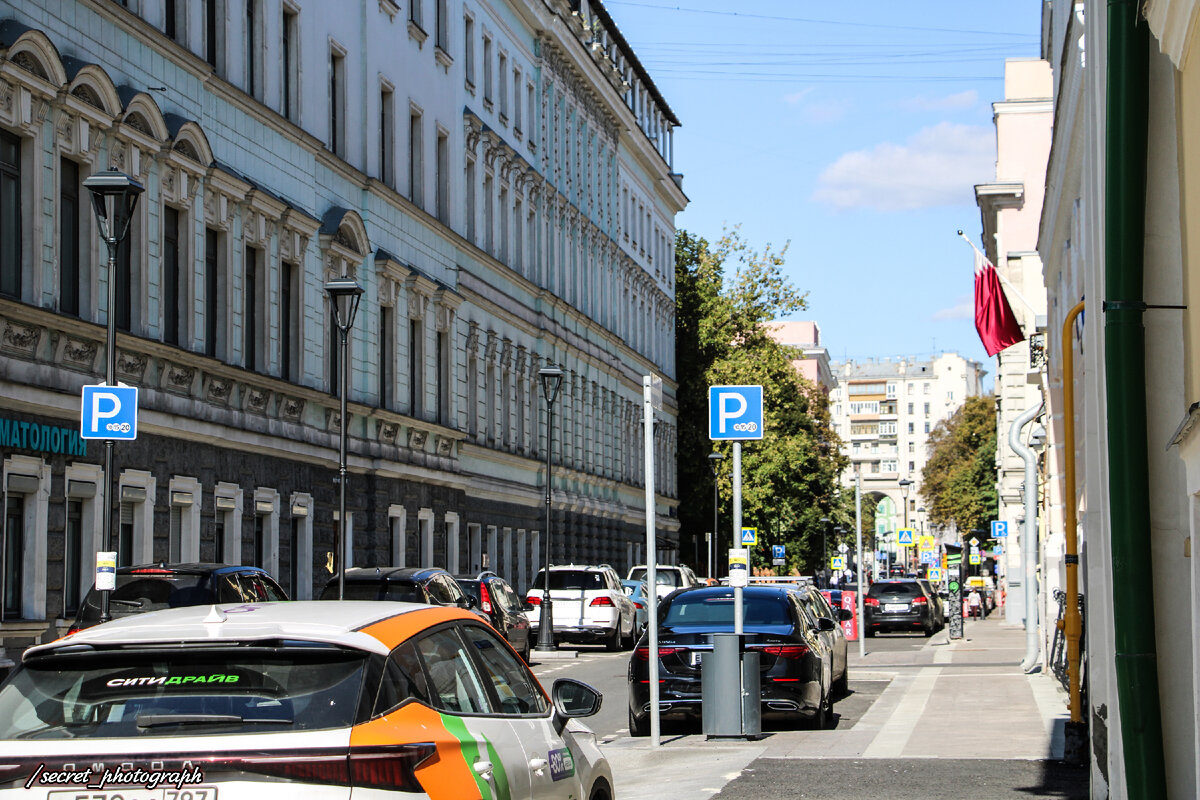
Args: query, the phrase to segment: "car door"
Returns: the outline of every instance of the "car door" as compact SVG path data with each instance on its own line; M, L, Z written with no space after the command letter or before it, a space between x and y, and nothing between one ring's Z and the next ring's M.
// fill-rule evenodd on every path
M490 689L498 712L511 725L513 740L521 745L530 788L529 795L513 793L512 797L528 797L532 800L565 800L584 796L581 777L576 767L577 755L572 746L553 726L548 701L529 669L500 644L495 633L478 625L464 625L461 632L473 646L471 650Z

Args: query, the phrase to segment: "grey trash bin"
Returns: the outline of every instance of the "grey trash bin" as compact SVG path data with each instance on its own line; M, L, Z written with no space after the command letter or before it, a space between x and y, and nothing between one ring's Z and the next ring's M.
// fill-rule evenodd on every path
M701 671L702 711L702 730L707 737L758 737L761 733L759 653L744 648L745 636L732 633L718 633L713 635L713 651L703 657Z

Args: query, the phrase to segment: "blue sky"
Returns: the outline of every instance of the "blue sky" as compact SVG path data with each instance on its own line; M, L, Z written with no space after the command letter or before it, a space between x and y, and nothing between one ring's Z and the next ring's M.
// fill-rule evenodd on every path
M1038 0L952 1L855 0L821 4L794 0L605 0L606 7L683 125L675 134L675 168L682 173L690 205L676 220L678 227L714 241L726 227L740 225L743 236L756 248L790 242L785 269L794 286L808 293L809 308L793 318L818 320L832 359L912 355L953 349L993 370L974 330L971 302L973 281L971 249L955 234L960 227L978 244L981 227L972 187L995 179L995 140L991 104L1002 99L1004 59L1037 57L1041 4Z

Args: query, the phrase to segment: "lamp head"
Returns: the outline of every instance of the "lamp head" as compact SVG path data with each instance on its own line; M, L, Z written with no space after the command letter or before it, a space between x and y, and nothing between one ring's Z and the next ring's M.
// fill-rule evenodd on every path
M563 378L563 372L560 368L554 367L544 367L538 371L538 375L541 385L543 394L548 406L552 406L555 402L559 392Z
M343 332L347 332L353 325L361 296L364 291L353 278L344 275L325 282L324 289L329 296L333 306L337 325Z
M91 176L84 180L83 185L91 192L93 207L103 237L112 244L118 243L125 238L138 199L144 188L142 184L130 176L114 168Z

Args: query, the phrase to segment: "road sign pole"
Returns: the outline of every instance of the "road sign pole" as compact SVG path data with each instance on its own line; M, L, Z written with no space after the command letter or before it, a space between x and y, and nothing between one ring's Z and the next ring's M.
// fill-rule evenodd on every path
M645 495L646 528L648 625L649 671L650 730L652 747L660 746L659 673L656 574L657 555L655 521L655 484L653 435L654 429L653 376L643 376L643 427L644 431ZM618 617L617 639L620 639L620 621Z
M733 541L740 541L742 522L741 465L741 442L736 440L733 443L733 526L734 536ZM734 617L735 633L739 635L743 634L743 589L737 585L734 589ZM748 557L748 571L752 566L752 559Z

